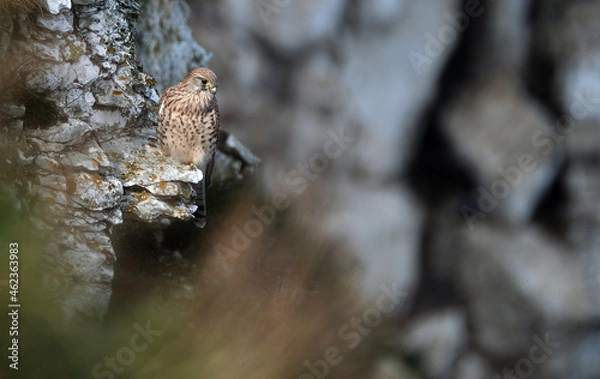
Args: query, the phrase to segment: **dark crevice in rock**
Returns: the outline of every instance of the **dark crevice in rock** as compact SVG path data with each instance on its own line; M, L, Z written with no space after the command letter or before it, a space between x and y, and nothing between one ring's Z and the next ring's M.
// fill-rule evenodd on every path
M68 116L64 115L54 101L45 98L44 95L36 94L31 94L24 102L25 108L26 110L23 119L23 124L25 128L38 129L44 129L55 125L60 122L68 122Z
M409 166L408 177L413 188L420 198L428 205L433 205L450 198L459 193L467 193L473 190L476 185L468 170L460 164L446 137L440 133L437 121L437 109L429 111L424 124L425 132L411 166Z
M523 77L526 88L532 96L542 103L549 112L555 117L559 117L566 111L562 109L556 96L557 62L551 54L549 44L549 32L548 28L557 23L557 16L552 9L554 7L544 0L534 0L530 9L529 19L529 23L532 33L532 38L527 63Z
M544 228L551 234L562 240L566 237L566 233L568 228L568 220L566 212L569 203L568 192L565 186L565 173L567 169L567 164L563 166L550 188L540 201L532 218L532 222L540 225Z
M428 205L451 197L456 191L463 192L468 192L475 188L475 181L469 173L468 169L460 164L449 142L440 130L440 114L449 101L464 85L472 79L474 73L470 63L473 59L473 46L481 27L482 18L473 18L469 27L463 33L455 49L444 68L437 85L436 97L423 113L419 123L424 132L411 164L408 170L408 178L417 193Z

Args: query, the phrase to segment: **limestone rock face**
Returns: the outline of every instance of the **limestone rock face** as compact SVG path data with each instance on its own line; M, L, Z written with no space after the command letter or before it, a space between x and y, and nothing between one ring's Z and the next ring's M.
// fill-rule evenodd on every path
M197 169L177 164L163 155L155 140L156 119L154 109L159 98L157 87L162 88L183 77L189 67L205 64L209 57L193 40L186 24L186 7L177 1L163 3L165 8L158 7L159 1L150 1L144 8L145 21L138 30L142 56L151 70L143 73L137 61L135 28L140 12L138 1L61 1L47 1L48 12L28 17L19 13L11 17L1 12L0 59L4 68L2 83L18 82L9 89L14 98L2 105L2 126L7 132L7 142L15 145L18 159L7 160L11 170L28 172L27 179L16 182L31 211L31 221L35 228L52 235L45 256L48 266L47 288L64 312L66 321L78 317L99 320L106 311L111 294L115 253L110 237L113 226L121 224L128 217L145 222L167 219L189 219L195 210L192 186L203 180L203 173ZM251 153L232 137L231 151L240 151L246 155L240 160L221 153L215 176L222 180L239 179L242 161L247 166L258 162ZM179 41L163 40L156 25L181 32ZM162 44L162 49L150 57L149 52ZM172 54L190 53L172 60ZM155 72L158 77L154 78L146 72Z

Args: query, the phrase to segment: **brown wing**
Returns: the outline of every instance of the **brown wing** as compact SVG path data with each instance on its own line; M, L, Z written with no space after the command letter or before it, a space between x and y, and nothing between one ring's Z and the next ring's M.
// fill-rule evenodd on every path
M209 113L210 126L209 127L211 131L210 134L210 140L212 148L211 158L208 163L205 174L206 176L206 182L207 186L210 186L212 182L211 181L212 173L214 166L215 157L216 151L218 145L218 141L220 125L220 114L218 106L216 99L211 102Z
M209 115L211 122L210 128L214 130L215 136L218 134L218 131L220 127L220 114L218 104L216 100L216 98L213 98L210 105Z
M163 144L164 140L168 122L168 115L169 111L166 109L168 101L167 100L171 95L172 87L168 87L164 92L159 101L158 106L157 121L158 119L157 134L157 138L159 143L164 150L168 150L166 144ZM165 151L168 156L169 151Z

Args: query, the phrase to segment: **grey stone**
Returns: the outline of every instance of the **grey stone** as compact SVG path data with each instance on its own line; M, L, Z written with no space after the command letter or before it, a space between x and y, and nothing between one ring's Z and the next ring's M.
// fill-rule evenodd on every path
M47 153L48 152L59 152L65 149L67 147L63 144L59 143L53 143L51 142L49 143L41 139L32 137L27 140L38 150L38 151ZM26 160L22 159L21 160L25 162Z
M594 165L582 162L571 166L566 174L565 181L568 192L570 196L570 206L567 212L576 224L578 219L583 220L596 220L600 221L600 204L596 203L600 195L600 180L597 176L600 170Z
M596 331L584 336L574 349L570 365L569 376L574 378L589 379L597 378L600 374L600 362L598 359L600 352L600 332Z
M30 151L24 151L20 149L17 149L18 157L19 155L19 161L23 164L27 164L25 165L32 163L37 157L34 155L26 155L33 153Z
M341 97L340 68L331 55L325 52L319 52L309 57L297 70L297 75L294 79L293 83L293 89L296 94L298 105L313 108L325 108L337 110L341 108L343 101Z
M324 148L324 140L331 140L330 133L340 134L338 130L346 130L343 135L356 134L347 126L348 120L346 110L343 106L343 92L340 77L340 68L329 54L324 52L312 55L298 70L294 78L293 89L297 97L297 104L290 112L290 116L286 117L292 122L291 137L294 142L287 152L288 159L298 162L308 162L317 151L322 152ZM347 156L349 150L356 147L353 142L343 147L341 157ZM330 161L341 161L337 158Z
M119 27L123 22L119 19L118 15L113 12L109 9L105 9L107 8L92 13L87 17L81 18L79 21L79 26L81 29L85 29L95 33L100 36L104 36L109 37L109 34L114 33L115 28ZM113 28L106 28L106 26L112 24L113 24Z
M150 0L142 7L137 30L137 55L144 67L144 71L152 75L156 80L156 85L159 92L170 86L179 82L191 69L202 66L206 66L211 55L198 45L186 23L189 16L189 7L185 2L177 1L168 1ZM178 59L172 59L175 55Z
M103 0L72 0L73 2L73 4L82 5L93 5L98 3L102 1Z
M595 54L582 57L578 60L563 68L560 79L560 98L562 107L571 117L577 121L583 121L591 118L597 122L600 118L600 75L595 69L600 61L600 50Z
M102 44L103 40L98 34L92 32L83 33L85 40L90 48L90 53L101 58L106 58L108 46ZM103 60L102 65L111 63Z
M121 181L124 187L139 186L158 184L162 182L170 182L177 181L189 183L199 183L203 178L203 173L194 166L186 165L175 162L164 156L160 148L155 144L148 144L147 140L130 137L125 137L109 140L100 144L102 148L111 162L111 173Z
M42 65L38 70L31 73L28 78L26 84L28 88L40 91L54 91L60 88L62 88L74 82L77 76L69 63L60 63L62 64L48 65ZM56 51L59 55L59 50L57 47ZM57 60L60 59L57 54Z
M41 27L49 30L53 32L64 33L71 32L73 29L73 14L70 12L65 12L55 13L51 12L50 11L51 15L43 14L37 16L37 25ZM64 0L65 2L69 2L68 6L70 10L70 4L69 0Z
M486 225L478 225L462 235L467 242L466 250L460 256L459 262L461 287L468 300L475 341L484 351L497 357L507 357L516 352L527 351L530 344L532 323L540 318L547 325L575 324L598 317L600 313L600 303L585 277L584 262L570 257L567 251L553 244L549 237L535 228L502 231Z
M72 63L72 68L77 75L77 81L84 85L88 84L95 80L99 75L100 71L99 67L98 67L91 62L88 56L82 55L77 62Z
M8 103L3 103L0 112L8 118L20 118L24 116L26 110L24 105L20 104Z
M107 234L112 226L123 222L122 203L124 192L122 183L110 175L110 168L113 164L95 141L114 137L123 131L125 125L135 123L141 114L154 106L156 98L148 99L132 90L133 85L144 92L140 85L148 85L137 72L137 66L133 60L132 22L139 5L136 1L77 1L77 19L70 9L71 1L47 1L48 14L38 15L15 14L15 29L10 31L10 53L23 61L15 75L25 78L24 89L28 94L43 94L43 98L57 106L61 121L58 125L45 125L36 128L26 125L19 134L19 138L31 151L20 150L19 164L24 168L35 159L34 178L18 184L26 188L32 198L30 217L35 231L48 231L52 238L44 256L51 263L45 272L49 288L56 296L55 301L64 309L67 321L82 314L99 320L106 310L110 296L113 273L114 252ZM117 73L112 89L118 88L127 93L126 108L119 109L114 103L104 103L104 109L93 109L99 92L97 86L92 85L99 77L107 78ZM27 117L27 112L15 108L7 112L12 117ZM2 29L8 31L11 27L7 24Z
M84 120L88 118L90 113L93 111L92 106L94 104L89 104L86 100L87 92L82 88L71 88L63 92L57 102L58 103L62 113L69 113L75 116Z
M569 115L564 115L564 125L568 131L556 133L556 139L564 139L566 142L566 151L569 158L580 159L586 159L590 157L600 156L600 152L598 148L600 141L600 129L596 120L590 119L579 121L569 119Z
M186 220L191 218L197 207L196 205L179 203L175 204L167 200L163 200L159 199L153 195L145 193L143 194L132 193L125 197L125 204L123 208L124 210L133 214L143 221L149 222L166 217Z
M65 10L70 10L71 8L71 0L43 0L43 4L44 4L46 8L51 14L56 15Z
M443 116L443 129L463 163L475 174L478 183L477 194L477 210L484 218L491 214L505 220L510 223L522 224L528 221L540 200L552 183L558 173L563 156L563 145L548 143L552 121L541 107L529 97L514 79L501 74L486 78L483 82L465 90L451 102Z
M90 92L86 92L84 95L84 100L89 106L93 106L96 102L95 96Z
M64 192L44 187L38 186L35 191L35 195L38 200L42 203L49 204L58 204L64 206L68 204L67 198Z
M518 72L523 69L527 62L530 39L530 30L527 20L529 16L532 0L509 0L486 4L482 2L478 12L480 16L470 17L470 25L478 18L482 16L484 25L480 34L481 38L477 38L475 55L478 62L474 65L481 69L480 75L484 77L495 71L510 72Z
M86 154L76 151L70 151L66 156L61 159L61 163L65 166L83 168L89 171L97 171L100 167L100 162Z
M33 55L37 57L45 60L49 60L57 62L61 61L61 55L60 44L56 43L54 44L49 44L38 41L31 41L18 40L11 42L19 49L27 49ZM38 72L36 76L39 76L45 74L42 72Z
M90 125L93 130L106 130L112 128L123 128L127 123L127 118L121 111L105 110L97 110L90 116Z
M252 168L260 163L261 160L251 152L251 150L243 144L234 135L228 134L223 142L220 141L219 149L224 153L229 153L227 154L233 155L247 167Z
M66 178L62 175L40 175L39 178L39 182L41 186L45 186L59 191L66 191L67 189Z
M362 0L358 2L356 13L362 26L370 28L380 28L383 26L389 26L398 21L401 16L406 15L406 13L414 1L412 0Z
M359 171L370 177L380 180L385 180L403 171L414 151L419 133L418 127L423 112L434 96L437 78L458 41L457 38L449 44L443 46L438 56L423 65L415 65L411 57L415 54L424 54L428 41L424 36L428 33L435 33L447 23L442 14L457 9L457 1L450 1L442 3L430 1L419 1L414 3L410 13L404 21L386 34L384 39L378 35L368 34L348 35L342 45L345 59L341 69L341 93L344 99L347 112L347 124L356 124L361 137L356 146L344 160L348 171Z
M547 39L541 48L555 57L562 56L568 58L559 60L556 87L558 98L562 101L563 109L568 110L574 101L573 96L578 93L571 89L590 83L592 88L598 88L598 75L593 71L594 62L597 62L599 50L597 45L598 39L597 34L598 26L595 21L600 13L600 9L597 4L589 3L579 3L556 1L561 9L560 17L555 20L555 28L548 30ZM548 6L542 6L543 11ZM541 27L546 26L541 23Z
M381 292L381 286L396 283L398 288L405 294L403 301L407 303L418 281L418 255L423 216L414 195L404 188L397 186L377 189L348 183L340 183L336 188L336 199L326 217L324 230L333 238L346 245L357 258L360 268L356 280L367 298L377 298Z
M69 177L73 184L70 185L74 187L69 197L75 202L86 209L96 211L113 208L118 205L123 194L123 187L120 181L113 178L100 176L97 174L84 172L71 175Z
M310 162L318 154L327 158L327 167L338 165L343 165L357 147L357 132L348 127L342 115L333 118L328 114L323 114L316 109L311 107L305 107L300 105L292 111L289 118L294 126L291 133L291 139L295 141L293 145L286 153L290 160L296 162ZM338 145L332 135L339 136L343 136L348 140ZM333 151L328 155L324 155L326 147ZM325 126L329 129L324 130Z
M600 14L600 7L595 3L556 1L556 4L544 4L539 6L539 12L546 12L550 16L554 6L560 7L560 16L555 19L548 17L540 21L537 26L538 39L537 44L540 51L556 63L556 78L553 82L554 96L562 109L562 117L566 120L570 120L572 125L566 124L567 146L569 155L578 156L582 154L592 154L597 156L600 151L596 142L600 139L600 132L597 126L600 116L600 76L596 68L600 60L600 51L597 38L599 30L598 23L595 21Z
M565 213L567 223L566 238L579 260L580 258L585 265L584 277L589 286L596 294L596 299L600 302L600 208L597 203L600 198L600 182L598 178L599 170L597 166L586 161L582 161L570 166L565 176L565 184L569 199L568 207Z
M62 252L61 257L65 266L68 267L69 271L65 273L75 280L80 280L85 279L94 282L100 282L111 283L114 275L112 269L109 269L109 263L104 255L93 254L91 251L86 254L85 245L82 244L78 250L69 250ZM111 247L110 240L107 241L103 241L100 246L110 249Z
M59 173L62 171L62 167L60 163L56 160L48 156L42 155L38 155L35 159L35 164L39 167L49 172Z
M465 347L467 342L466 335L466 316L464 310L450 309L443 311L419 316L405 327L400 343L404 351L412 355L422 355L426 376L431 378L442 377L451 370L458 355Z
M478 354L474 352L468 352L460 357L457 361L455 370L454 371L453 379L470 379L493 378L494 373L486 360Z
M120 108L127 108L131 107L131 100L127 93L120 87L118 83L111 79L107 79L102 81L97 84L98 89L95 96L97 104L102 105L108 105L112 104L117 106Z
M90 125L86 123L73 119L68 123L62 123L44 130L40 129L31 132L31 135L35 137L51 143L66 143L80 140L84 134L91 130Z
M123 223L123 215L121 210L117 208L99 211L92 211L85 209L71 208L65 209L59 217L60 223L68 227L76 228L80 231L93 233L106 231L111 226Z
M254 171L255 165L249 165L244 161L239 160L239 157L235 155L225 154L217 150L215 157L215 165L216 169L213 173L211 179L212 181L217 182L238 181L243 179ZM254 157L258 161L258 158Z
M403 362L397 359L391 358L382 358L375 362L372 376L369 378L376 379L418 379L421 377L417 374Z
M159 182L161 183L147 185L145 188L154 195L166 197L172 196L176 196L184 194L184 196L189 197L191 196L190 191L191 188L180 183L170 182Z
M241 0L227 0L224 4L224 13L234 22L258 34L274 48L283 54L295 54L310 45L328 38L332 37L343 15L347 0L328 0L324 1L310 0L302 2L289 1L285 2L249 2Z

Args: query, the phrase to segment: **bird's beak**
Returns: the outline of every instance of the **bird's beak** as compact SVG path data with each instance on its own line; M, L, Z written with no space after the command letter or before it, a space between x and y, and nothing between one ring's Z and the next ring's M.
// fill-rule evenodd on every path
M209 84L209 89L211 93L215 94L217 91L217 86L212 84Z

